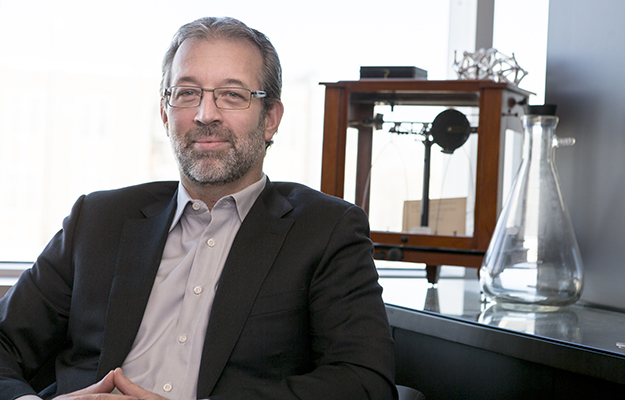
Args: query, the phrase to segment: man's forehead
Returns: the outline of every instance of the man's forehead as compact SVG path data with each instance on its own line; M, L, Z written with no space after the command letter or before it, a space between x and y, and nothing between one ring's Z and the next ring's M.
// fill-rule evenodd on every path
M240 56L244 54L245 58L262 60L261 50L256 45L244 39L240 38L228 39L230 38L191 38L184 41L180 46L174 58L174 61L182 55L191 53L200 54L207 57L223 56L223 53L235 53Z
M194 38L185 40L180 46L173 60L172 67L172 79L179 79L197 73L198 66L203 74L217 74L227 72L233 76L223 76L223 80L243 80L247 74L247 79L259 79L263 61L261 53L257 46L244 39L200 39ZM204 64L208 68L203 68Z

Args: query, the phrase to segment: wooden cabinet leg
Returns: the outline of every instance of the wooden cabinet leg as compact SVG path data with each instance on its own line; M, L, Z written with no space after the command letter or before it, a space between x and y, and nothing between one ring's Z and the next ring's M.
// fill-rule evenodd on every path
M431 265L427 264L426 267L426 273L427 279L430 284L437 284L437 283L439 279L441 266L439 265Z

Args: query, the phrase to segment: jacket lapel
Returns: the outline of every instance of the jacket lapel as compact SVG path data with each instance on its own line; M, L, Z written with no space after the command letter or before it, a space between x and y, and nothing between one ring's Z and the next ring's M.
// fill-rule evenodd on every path
M209 320L199 373L198 398L207 398L214 387L238 339L261 285L284 241L294 220L281 217L293 208L286 198L279 194L268 179L267 185L243 222L235 239L222 273Z
M110 296L105 328L105 332L98 370L98 379L102 378L108 371L121 365L131 348L139 328L160 262L170 224L176 208L176 193L170 200L164 200L146 207L142 211L146 218L142 219L130 219L126 220L123 228Z

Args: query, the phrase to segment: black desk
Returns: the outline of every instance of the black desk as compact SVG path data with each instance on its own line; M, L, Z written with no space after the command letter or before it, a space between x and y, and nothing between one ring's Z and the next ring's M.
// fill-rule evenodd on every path
M625 350L616 345L625 342L625 314L576 304L551 313L525 313L512 311L481 301L479 284L476 278L441 278L436 288L431 288L424 277L406 277L403 272L394 278L388 271L380 270L388 316L396 343L397 383L418 388L431 400L442 399L595 399L625 398Z

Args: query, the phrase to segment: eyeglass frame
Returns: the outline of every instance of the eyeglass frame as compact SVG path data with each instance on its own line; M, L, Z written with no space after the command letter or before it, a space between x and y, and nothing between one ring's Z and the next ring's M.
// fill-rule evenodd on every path
M189 109L199 107L202 103L204 92L212 92L215 106L219 109L226 110L245 110L250 108L251 106L252 99L257 98L266 98L267 94L266 92L261 90L253 91L249 89L240 87L219 87L210 89L192 85L175 85L169 87L164 90L163 96L165 99L167 105L174 108ZM217 103L218 98L214 95L216 90L222 90L225 89L231 89L244 90L250 92L249 104L244 108L230 108L220 107ZM191 88L200 90L200 96L198 104L194 106L175 106L170 103L171 95L171 88Z

